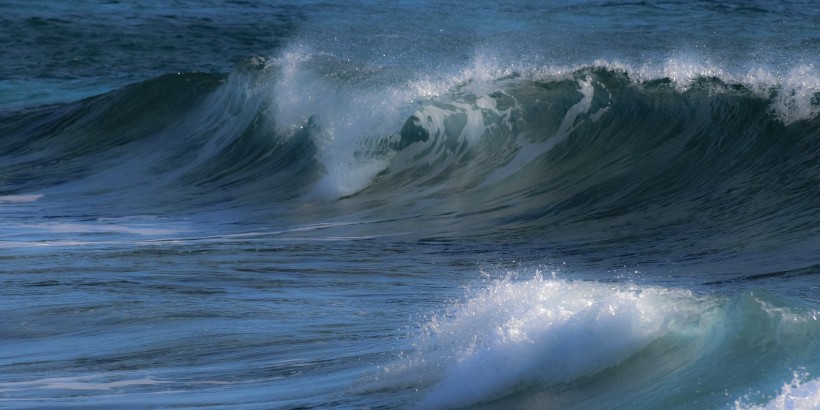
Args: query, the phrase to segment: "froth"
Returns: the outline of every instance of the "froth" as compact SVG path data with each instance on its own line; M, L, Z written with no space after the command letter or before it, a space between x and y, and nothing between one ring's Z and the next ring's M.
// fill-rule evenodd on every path
M271 107L279 135L293 134L309 124L311 128L310 137L317 149L317 160L324 166L325 174L314 188L313 195L328 199L350 195L368 186L370 181L388 165L383 158L363 157L356 153L371 141L392 134L400 127L402 118L410 114L408 100L412 100L412 94L400 87L389 86L365 72L369 68L352 65L331 55L317 54L303 46L294 46L272 62L277 68L273 82L272 92L274 101Z
M727 84L739 84L750 90L759 97L770 101L770 110L776 118L787 125L800 120L810 119L820 114L820 107L815 100L820 92L820 74L814 64L796 64L787 68L778 68L753 64L749 63L731 68L718 64L703 56L683 55L674 55L662 61L646 63L640 65L598 60L593 65L599 67L627 72L633 80L639 83L662 79L669 79L676 89L681 92L688 90L700 80L716 78ZM715 93L721 91L714 88Z
M432 385L428 393L418 404L418 408L448 408L469 406L504 396L531 385L554 385L593 375L618 365L648 346L652 341L693 321L703 320L704 308L690 292L658 288L569 281L543 278L539 275L527 281L502 280L477 293L464 302L454 305L442 316L431 319L416 345L417 353L408 363L386 369L386 373L403 373L408 371L429 376L427 383Z
M24 194L20 195L0 195L0 204L5 203L20 203L35 202L42 198L44 194Z
M797 374L796 372L792 381L784 384L781 389L778 395L763 405L756 405L744 404L742 400L735 401L735 410L776 410L799 409L820 409L820 379L807 380L807 374Z

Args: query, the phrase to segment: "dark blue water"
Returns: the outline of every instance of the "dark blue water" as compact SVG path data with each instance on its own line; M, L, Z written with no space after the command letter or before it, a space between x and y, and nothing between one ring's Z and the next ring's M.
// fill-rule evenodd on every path
M815 2L527 2L196 2L2 1L0 13L0 408L571 408L817 409L820 404L820 12Z

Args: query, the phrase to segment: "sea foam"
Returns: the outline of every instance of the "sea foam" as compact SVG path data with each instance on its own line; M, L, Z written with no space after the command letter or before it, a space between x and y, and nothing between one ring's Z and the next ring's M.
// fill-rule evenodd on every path
M429 391L418 404L418 408L460 408L500 398L535 385L542 387L572 382L584 377L590 377L622 363L645 348L656 339L674 332L697 328L699 323L716 320L709 312L710 303L703 303L689 291L630 285L571 281L544 278L539 273L532 279L524 281L502 280L476 293L462 303L455 304L443 315L432 318L423 328L423 332L416 344L416 354L407 362L385 369L386 373L426 375Z
M820 379L814 379L808 380L807 375L795 373L793 380L783 385L778 395L763 405L754 405L744 404L742 400L735 401L735 410L803 410L820 409Z

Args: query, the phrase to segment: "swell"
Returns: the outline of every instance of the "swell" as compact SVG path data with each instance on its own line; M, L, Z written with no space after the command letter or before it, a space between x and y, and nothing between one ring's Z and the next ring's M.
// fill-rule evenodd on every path
M255 60L249 59L229 76L197 73L166 75L113 92L68 104L44 106L3 114L0 119L2 170L0 174L0 192L7 195L29 192L46 192L48 196L71 198L77 195L102 202L120 201L124 198L138 199L141 205L180 201L183 208L194 208L208 202L225 202L251 190L264 191L258 184L265 184L272 195L281 200L298 196L301 185L311 185L314 147L307 136L311 128L310 123L286 138L279 138L272 130L266 107L269 102L258 94L258 76L253 74ZM290 183L277 190L283 180Z
M172 125L194 105L203 100L221 81L220 77L206 74L186 74L182 75L167 75L113 92L67 104L36 107L4 114L0 120L0 131L3 135L0 146L3 161L2 188L4 192L18 192L41 189L80 179L94 172L108 151L127 146L133 150L124 155L141 156L151 138Z

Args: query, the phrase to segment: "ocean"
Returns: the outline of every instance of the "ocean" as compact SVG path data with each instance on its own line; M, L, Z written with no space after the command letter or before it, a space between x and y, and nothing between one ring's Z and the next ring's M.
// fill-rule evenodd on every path
M0 5L0 409L210 408L268 409L820 409L820 7L816 1L423 1L231 1L1 0Z

